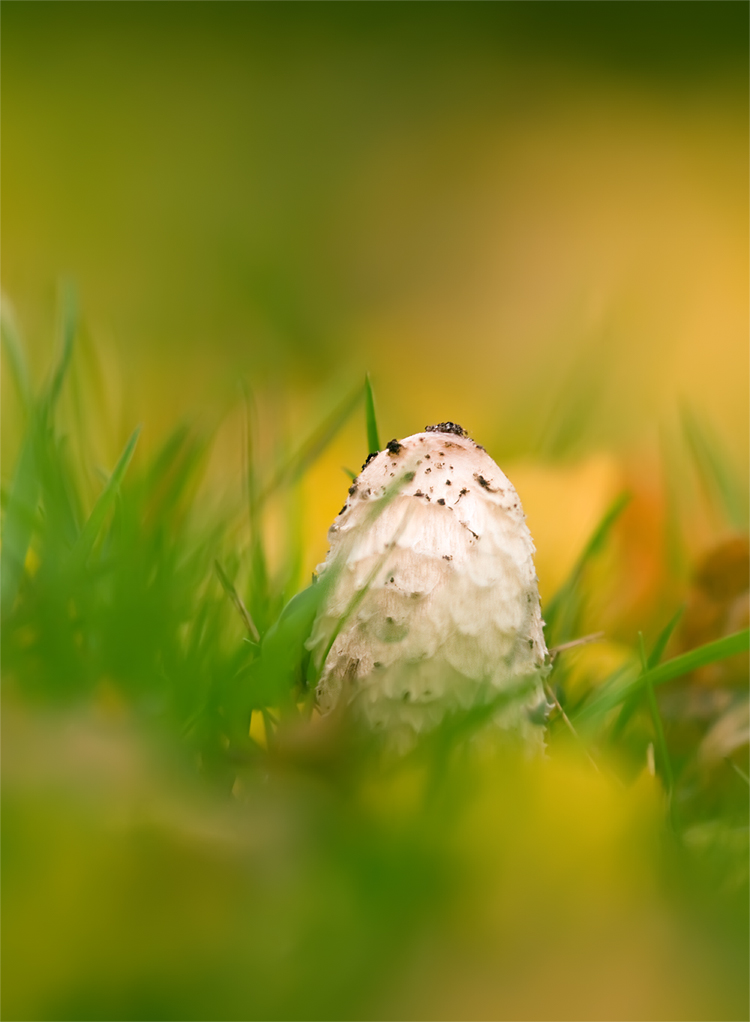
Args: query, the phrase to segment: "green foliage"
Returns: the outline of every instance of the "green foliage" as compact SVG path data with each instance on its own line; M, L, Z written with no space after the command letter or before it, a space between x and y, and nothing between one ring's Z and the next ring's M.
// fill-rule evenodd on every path
M548 646L554 646L573 639L580 622L583 593L582 581L591 563L606 545L615 524L631 500L630 493L621 493L613 502L597 525L566 580L545 609L545 617Z
M377 425L373 393L369 373L366 377L365 388L365 407L368 453L378 453L381 449L380 440Z
M748 529L748 506L746 494L738 482L736 473L732 469L725 450L707 423L703 422L694 410L686 406L682 410L682 424L685 437L703 490L710 504L717 508L720 516L736 529Z
M750 629L746 628L739 632L721 638L676 657L660 665L644 671L634 678L623 682L618 678L605 682L598 693L587 702L577 715L577 719L582 721L600 717L650 685L655 686L680 678L701 667L747 652L750 647Z

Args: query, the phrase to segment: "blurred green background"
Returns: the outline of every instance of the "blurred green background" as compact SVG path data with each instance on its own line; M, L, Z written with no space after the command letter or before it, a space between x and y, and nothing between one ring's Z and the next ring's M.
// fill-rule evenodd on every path
M235 738L227 718L243 634L211 573L218 545L244 584L246 600L264 627L326 553L326 530L366 452L359 415L349 422L284 498L270 504L262 534L272 581L261 593L241 515L244 488L242 384L252 391L261 482L370 371L382 440L420 431L428 422L459 421L484 445L518 488L536 544L544 602L559 589L613 498L627 488L632 497L602 561L591 568L576 627L607 632L606 642L577 651L558 673L560 698L574 700L631 662L639 629L651 645L681 602L689 611L669 651L680 652L746 625L748 407L748 5L726 2L2 3L2 292L13 309L35 382L53 361L59 280L75 282L83 318L60 406L66 460L60 486L49 465L48 507L30 548L16 607L4 607L4 1018L746 1018L747 744L723 717L745 707L746 659L707 681L694 678L690 693L729 693L698 720L678 700L668 729L683 798L679 843L666 836L663 765L646 770L647 713L613 755L628 791L608 784L562 747L549 771L502 755L479 767L462 761L441 796L420 800L429 757L390 774L331 739L332 753L296 740L269 764ZM91 577L80 591L65 576L65 527L52 536L52 490L77 487L88 510L136 424L142 424L131 484L100 547ZM4 360L2 398L3 509L28 422ZM163 441L180 422L206 439L159 479ZM706 735L724 719L733 767L705 750ZM713 604L706 552L726 549ZM204 454L204 482L181 486ZM201 690L219 687L209 724Z

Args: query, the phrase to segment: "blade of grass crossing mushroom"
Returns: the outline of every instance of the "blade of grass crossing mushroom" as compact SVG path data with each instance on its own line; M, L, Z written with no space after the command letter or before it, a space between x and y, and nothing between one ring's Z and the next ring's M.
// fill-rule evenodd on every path
M380 557L368 575L362 588L355 593L343 614L339 619L333 632L330 637L321 662L321 667L325 662L332 647L341 630L359 606L377 577L388 562L397 543L406 528L415 505L410 505L406 510L398 527L395 531L384 552ZM398 483L404 482L402 476Z
M406 510L390 541L365 580L364 586L357 591L336 624L327 642L324 652L317 665L311 665L311 672L308 680L313 688L317 684L329 653L342 629L364 598L380 572L390 558L397 543L406 528L414 508L411 504ZM403 485L413 479L415 473L410 467L391 482L384 493L370 508L367 521L371 527L379 516L399 494ZM325 573L318 585L332 586L336 577L347 563L348 553L345 548Z
M625 683L610 685L601 690L573 716L574 723L586 721L602 716L634 694L642 690L647 683L658 685L682 676L700 667L746 652L750 649L750 629L746 629L711 642L674 658L641 674Z
M105 519L106 515L114 501L131 460L137 443L140 432L140 425L132 433L110 477L98 499L88 519L84 525L72 551L71 558L73 565L78 568L82 567L91 551Z
M377 425L373 392L370 377L368 372L365 379L365 413L368 448L368 453L378 453L381 449L379 435Z
M672 797L674 781L674 774L656 698L653 683L649 678L649 664L642 632L638 632L639 653L644 684L652 719L664 784L670 807L670 820L672 811Z

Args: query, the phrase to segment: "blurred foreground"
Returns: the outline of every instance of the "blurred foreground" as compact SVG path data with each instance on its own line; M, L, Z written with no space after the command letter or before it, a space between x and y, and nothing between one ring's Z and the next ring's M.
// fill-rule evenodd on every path
M747 1017L746 838L735 819L695 828L677 840L666 828L663 790L646 771L625 789L564 750L554 752L549 762L524 763L498 749L473 757L462 747L438 762L426 752L385 769L362 746L344 749L332 734L289 733L262 762L237 768L232 795L204 786L169 759L122 706L107 706L103 694L97 706L61 717L5 708L4 879L4 1018L22 1019L432 1018L437 1019L741 1019Z

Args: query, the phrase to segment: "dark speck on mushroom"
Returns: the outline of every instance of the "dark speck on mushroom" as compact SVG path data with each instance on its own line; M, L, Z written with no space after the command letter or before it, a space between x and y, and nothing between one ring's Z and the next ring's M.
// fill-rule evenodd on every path
M435 425L425 427L425 432L450 433L462 437L467 437L467 432L459 424L448 421L446 422L442 422Z
M445 505L445 501L443 498L439 498L437 502L440 505Z
M391 439L386 446L386 448L392 455L396 455L402 450L402 446L397 439Z
M355 481L350 487L348 491L349 494L353 496L356 493L357 489L357 484Z
M369 463L377 456L378 452L370 452L368 456L362 467L362 469L366 468Z

